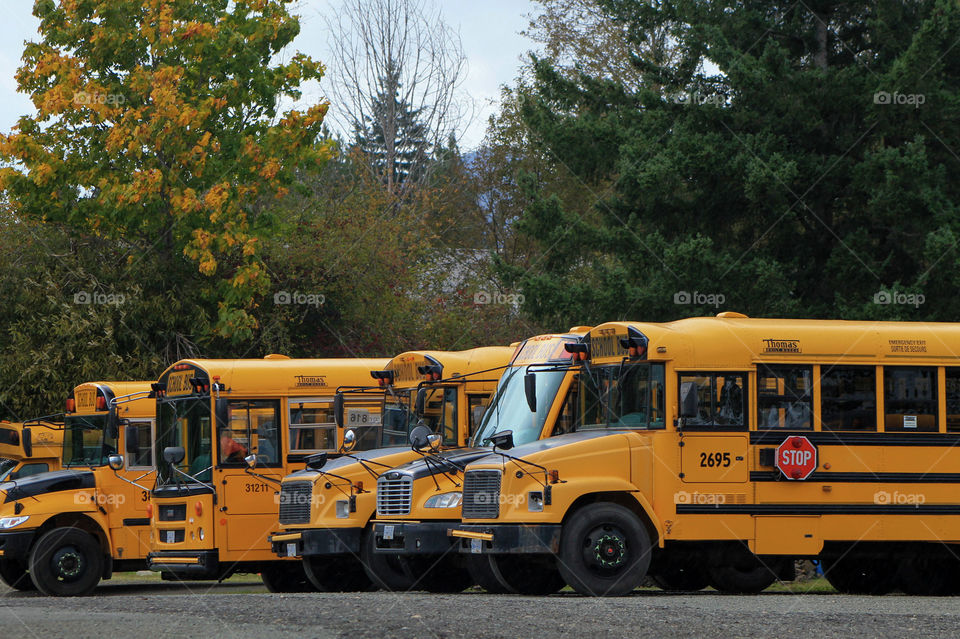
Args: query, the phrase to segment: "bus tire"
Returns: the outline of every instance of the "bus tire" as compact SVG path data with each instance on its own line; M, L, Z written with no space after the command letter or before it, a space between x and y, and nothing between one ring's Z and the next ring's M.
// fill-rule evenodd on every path
M261 578L268 591L272 593L282 593L311 592L315 590L304 569L302 563L290 561L264 567L261 572Z
M361 547L361 560L364 570L374 586L379 589L394 592L405 592L410 590L413 583L404 570L398 557L387 553L376 553L375 548L375 537L372 525L368 527L364 534Z
M627 508L613 503L593 503L575 512L564 525L560 542L559 571L565 581L578 593L590 596L618 596L627 594L640 585L646 576L651 560L652 549L649 534L639 517Z
M491 594L517 594L510 587L501 583L493 567L492 561L493 555L482 554L480 555L468 555L464 559L467 568L474 582L487 592Z
M753 594L761 592L774 583L784 567L782 563L790 559L772 557L760 558L743 545L738 544L734 547L726 546L713 557L708 570L710 584L717 590L725 593L746 594Z
M898 576L895 569L891 569L889 562L882 561L878 558L872 558L851 553L840 557L821 558L825 579L838 591L845 594L880 595L886 594L896 589Z
M24 563L20 561L12 559L2 559L0 562L0 577L7 586L20 591L32 591L37 589L31 578Z
M655 573L651 575L652 581L662 590L674 592L702 590L711 584L708 572L704 567L681 561L670 563L665 562L660 565Z
M434 593L458 593L474 585L473 578L457 554L447 554L439 557L435 555L408 555L400 557L400 562L407 576L411 581L411 590L422 590Z
M491 565L493 572L500 584L509 588L511 592L522 595L541 596L553 594L564 588L566 584L557 567L555 557L551 556L528 556L490 555Z
M98 584L104 571L105 558L99 543L92 535L80 529L72 527L55 528L46 533L37 542L30 553L29 568L31 578L39 591L47 596L82 596L91 594Z
M363 567L357 559L352 556L348 557L335 556L312 556L303 558L303 568L309 580L319 592L349 592L368 591L373 589L373 585Z
M917 543L909 546L898 558L899 567L898 576L899 587L905 594L922 596L943 595L953 595L960 592L960 563L947 547L940 544L926 543Z

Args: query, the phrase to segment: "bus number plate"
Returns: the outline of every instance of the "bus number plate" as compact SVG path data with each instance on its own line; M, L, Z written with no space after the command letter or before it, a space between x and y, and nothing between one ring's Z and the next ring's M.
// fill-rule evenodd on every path
M471 554L482 554L482 548L483 540L479 539L471 539Z
M171 530L167 530L169 531L166 531L166 538L167 536L166 542L171 544L176 542L176 536L175 531Z
M385 525L383 531L383 540L394 540L394 525Z
M288 543L286 550L287 550L286 557L297 557L297 543Z

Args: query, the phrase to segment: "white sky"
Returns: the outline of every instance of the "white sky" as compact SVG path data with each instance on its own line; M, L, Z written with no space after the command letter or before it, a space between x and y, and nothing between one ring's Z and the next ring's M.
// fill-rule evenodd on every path
M460 141L463 150L475 148L482 139L488 116L495 111L501 85L512 84L524 55L535 45L518 33L529 24L526 16L533 11L533 0L438 0L448 23L460 32L469 66L464 88L477 102L479 113ZM24 41L37 39L38 21L31 15L33 0L2 0L4 17L0 22L0 131L9 131L19 116L33 112L32 104L25 96L16 92L15 72L18 67ZM295 12L302 16L302 29L293 47L326 64L328 60L323 13L332 9L330 0L298 0ZM304 92L304 100L314 100L320 96L319 88L308 88Z

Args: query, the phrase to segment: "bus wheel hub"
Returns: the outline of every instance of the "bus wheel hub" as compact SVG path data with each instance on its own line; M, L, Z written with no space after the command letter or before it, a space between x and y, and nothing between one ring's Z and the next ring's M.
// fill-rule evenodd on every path
M604 534L597 539L594 546L595 557L601 566L610 568L619 566L624 560L626 556L626 547L623 538L617 535Z
M75 578L81 574L83 562L80 554L74 548L66 548L57 552L54 558L54 563L57 568L57 573L64 578Z

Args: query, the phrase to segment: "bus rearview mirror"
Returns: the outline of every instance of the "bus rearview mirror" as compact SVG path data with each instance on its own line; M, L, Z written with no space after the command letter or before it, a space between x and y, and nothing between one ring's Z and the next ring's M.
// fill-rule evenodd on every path
M537 412L536 380L536 374L532 372L529 372L524 375L524 389L527 403L531 412Z
M123 469L124 464L124 460L123 456L117 454L113 454L108 457L108 464L111 469L115 471L119 471Z
M427 426L420 424L411 430L409 436L409 442L412 448L413 449L418 451L428 447L430 442L429 438L432 432Z
M177 446L179 447L166 447L163 451L163 457L166 462L173 464L178 464L182 462L185 456L185 448Z
M333 408L334 414L334 420L337 427L342 429L344 426L344 396L339 392L334 395L334 404Z
M23 428L21 435L22 444L25 456L27 457L31 457L33 452L32 443L32 430L29 428Z
M128 454L137 455L139 451L139 431L136 426L127 424L124 429L125 439L125 450Z
M353 429L349 429L344 433L341 448L341 452L348 452L352 451L355 447L357 443L357 438L356 433Z
M415 403L415 415L422 418L425 413L426 392L426 388L420 387L417 392Z

